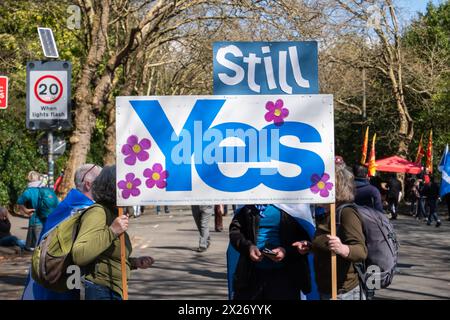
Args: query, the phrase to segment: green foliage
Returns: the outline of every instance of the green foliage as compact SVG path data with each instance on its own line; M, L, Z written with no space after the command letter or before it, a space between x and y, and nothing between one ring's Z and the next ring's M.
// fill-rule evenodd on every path
M35 170L41 172L46 172L46 162L42 156L37 152L36 134L31 134L26 131L24 121L18 121L17 117L12 110L1 111L0 118L0 126L2 134L2 138L0 142L0 197L1 205L10 205L15 203L18 197L25 187L27 174L31 170Z
M43 0L39 1L11 0L2 1L0 9L0 74L9 76L9 106L7 110L0 112L0 131L2 135L0 143L0 205L11 205L15 203L18 197L26 185L26 178L28 171L35 170L45 173L47 169L47 159L38 153L38 140L45 132L30 132L25 128L26 70L27 61L44 59L36 27L51 27L54 33L61 59L71 61L73 67L72 84L80 68L80 60L83 56L84 49L83 42L78 39L80 31L74 31L67 28L66 18L70 15L66 12L69 1L53 1ZM55 162L55 176L64 167L67 156L62 156Z
M430 98L419 100L418 104L412 108L411 116L415 119L415 125L417 134L415 146L417 147L420 136L423 132L425 147L428 140L428 133L431 128L433 131L434 165L436 167L446 144L450 143L450 95L449 91L450 85L450 3L448 1L436 6L429 2L425 15L420 15L418 19L412 23L405 34L404 39L406 46L414 52L418 59L424 61L429 68L436 68L436 88ZM415 155L416 149L410 151Z

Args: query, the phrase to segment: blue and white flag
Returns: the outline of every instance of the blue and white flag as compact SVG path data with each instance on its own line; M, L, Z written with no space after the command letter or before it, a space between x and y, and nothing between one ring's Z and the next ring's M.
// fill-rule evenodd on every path
M450 193L450 157L448 144L447 144L445 149L438 167L438 170L442 173L442 177L440 191L440 197L442 197L447 194Z

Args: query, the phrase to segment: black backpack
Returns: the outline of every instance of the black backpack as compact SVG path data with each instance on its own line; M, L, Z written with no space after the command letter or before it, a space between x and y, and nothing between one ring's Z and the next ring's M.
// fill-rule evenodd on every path
M387 217L382 213L370 207L364 206L359 206L355 204L345 204L337 208L336 223L338 228L340 224L341 213L344 208L350 207L357 211L359 217L362 222L363 231L366 239L366 244L368 251L368 256L364 263L360 264L353 264L359 275L361 285L365 292L370 297L375 289L386 288L392 283L398 259L398 252L399 244L397 240L394 228ZM379 279L379 288L373 287L373 279Z

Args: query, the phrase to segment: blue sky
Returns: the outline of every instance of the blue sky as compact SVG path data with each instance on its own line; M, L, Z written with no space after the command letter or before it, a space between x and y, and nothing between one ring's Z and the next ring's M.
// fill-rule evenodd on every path
M404 18L408 19L408 20L413 18L417 16L417 12L421 12L424 13L426 9L426 6L429 1L430 0L398 0L396 1L398 5L398 6L402 8L404 14ZM433 4L437 5L446 1L447 0L432 0Z

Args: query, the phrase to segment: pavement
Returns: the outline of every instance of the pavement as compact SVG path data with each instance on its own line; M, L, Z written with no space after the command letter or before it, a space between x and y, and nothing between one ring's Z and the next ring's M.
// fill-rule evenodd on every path
M140 217L131 219L128 232L133 244L133 256L150 255L156 260L152 268L133 271L129 284L129 299L181 299L201 300L206 299L227 299L226 258L226 251L228 244L228 228L232 213L224 217L224 232L214 232L214 217L210 220L211 246L206 252L200 253L195 251L198 245L198 234L189 207L171 207L171 213L156 215L154 208L150 208ZM391 286L377 291L376 298L392 300L421 299L450 299L450 222L445 220L441 227L437 228L415 220L409 216L401 215L394 223L401 246L399 256L398 271ZM0 250L0 299L20 299L29 265L30 255L19 256L15 254L3 254ZM21 238L25 238L26 232L27 220L19 217L12 217L13 233Z

